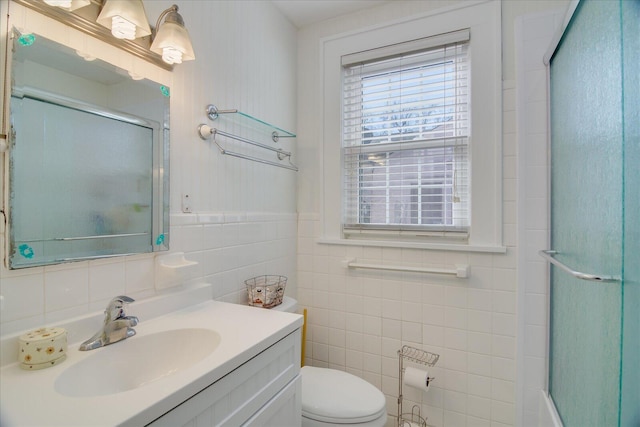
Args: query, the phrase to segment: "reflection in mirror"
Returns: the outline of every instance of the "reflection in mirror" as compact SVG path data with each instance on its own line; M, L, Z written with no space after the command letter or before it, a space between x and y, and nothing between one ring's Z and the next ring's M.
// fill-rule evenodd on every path
M32 45L22 45L15 36L12 61L11 126L9 177L9 268L19 268L137 253L145 253L168 249L168 196L169 89L149 80L133 80L127 73L99 60L87 61L70 49L37 35Z

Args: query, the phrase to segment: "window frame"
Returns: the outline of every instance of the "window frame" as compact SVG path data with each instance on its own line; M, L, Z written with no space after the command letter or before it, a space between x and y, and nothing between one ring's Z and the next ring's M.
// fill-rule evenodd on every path
M322 147L321 158L322 168L321 237L318 243L391 247L404 247L466 251L505 252L502 243L502 79L501 46L501 7L498 1L464 2L432 12L321 39L320 54L320 79L321 123L319 136ZM418 233L391 231L363 232L344 235L342 231L342 190L341 157L341 120L342 73L341 58L345 55L463 29L469 27L471 35L469 50L471 65L472 110L471 121L473 142L470 146L470 167L471 205L469 236L463 239L458 239L439 233Z

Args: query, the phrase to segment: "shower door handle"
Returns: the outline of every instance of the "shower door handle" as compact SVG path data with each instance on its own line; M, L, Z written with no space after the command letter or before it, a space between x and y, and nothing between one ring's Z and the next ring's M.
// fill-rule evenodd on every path
M555 265L564 271L575 277L579 279L591 281L602 282L619 282L620 278L613 276L596 275L592 274L584 273L573 270L553 257L553 255L558 254L558 252L554 250L542 250L537 253L542 257L550 263Z

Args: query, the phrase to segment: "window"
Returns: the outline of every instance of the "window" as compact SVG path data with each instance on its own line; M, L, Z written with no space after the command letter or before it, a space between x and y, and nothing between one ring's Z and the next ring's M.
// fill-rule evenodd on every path
M493 1L458 2L450 7L425 11L391 22L382 22L321 39L320 67L309 65L300 75L301 100L309 100L300 116L309 138L308 164L319 169L307 171L301 194L310 200L305 209L320 211L321 243L356 246L413 248L457 251L502 252L503 175L502 132L501 3ZM453 73L457 84L455 97L446 97L439 107L429 100L421 102L421 107L412 109L408 89L393 88L391 79L419 72L425 74L432 71L446 75ZM395 111L385 104L378 109L371 99L363 104L364 91L381 75L388 81L380 87L386 98L395 90L405 108ZM353 74L352 101L355 111L344 108L346 73ZM504 164L508 179L513 173L514 162L509 157ZM362 118L363 105L375 115ZM313 61L313 48L311 43L305 58ZM503 132L514 135L514 129L508 126ZM514 226L507 224L504 229L512 234ZM512 194L512 179L505 191ZM321 95L316 103L315 90Z
M466 236L469 225L469 172L470 108L468 47L469 43L469 29L385 47L342 57L343 71L342 139L343 179L343 233L347 235L375 230L379 233L388 230L412 235L429 234Z

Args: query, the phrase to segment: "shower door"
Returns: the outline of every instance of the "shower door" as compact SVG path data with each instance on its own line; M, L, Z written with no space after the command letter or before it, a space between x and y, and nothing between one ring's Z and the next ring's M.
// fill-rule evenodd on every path
M638 13L640 1L609 1L583 0L578 6L551 60L550 70L551 144L551 251L542 254L551 262L550 315L549 393L565 426L630 426L639 424L638 372L640 368L638 325L638 267L640 260L638 227L640 206L638 202L640 158L638 154Z

